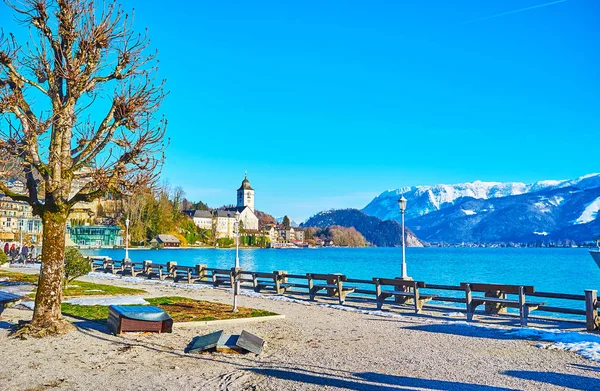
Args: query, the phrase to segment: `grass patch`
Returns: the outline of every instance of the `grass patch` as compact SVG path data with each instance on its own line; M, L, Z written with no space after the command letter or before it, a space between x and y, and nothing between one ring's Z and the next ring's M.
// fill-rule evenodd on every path
M3 269L0 273L0 278L6 278L10 281L13 282L30 283L37 284L38 280L38 274L29 274L7 271L3 271Z
M175 322L203 321L266 316L278 314L268 311L242 307L238 307L239 312L233 314L231 305L213 302L192 299L174 296L164 297L145 299L152 305L154 305L164 310L172 317Z
M64 315L91 320L97 321L98 320L106 320L108 316L108 307L100 305L91 306L87 306L77 305L66 303L61 303L61 310Z
M128 295L143 294L148 292L143 290L118 286L101 284L77 280L75 280L68 285L63 291L63 296L68 297L103 295Z
M78 280L75 280L63 289L63 296L68 297L86 296L105 295L128 295L143 294L148 292L143 290L112 285L100 284ZM30 274L6 271L0 271L0 278L6 278L12 282L29 283L37 285L38 279L38 274ZM28 296L35 296L35 291Z
M169 297L163 297L144 299L152 305L156 306L164 310L173 318L174 322L206 321L267 316L278 314L268 311L242 307L238 307L239 312L233 314L231 305L206 301L197 300L181 297L171 296ZM62 312L65 315L92 320L106 320L108 316L108 307L99 305L95 306L85 306L62 303Z

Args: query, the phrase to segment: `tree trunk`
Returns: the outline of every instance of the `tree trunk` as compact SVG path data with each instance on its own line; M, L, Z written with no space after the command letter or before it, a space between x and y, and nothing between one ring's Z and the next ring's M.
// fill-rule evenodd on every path
M42 257L42 264L35 302L34 312L31 327L34 334L56 334L68 332L72 327L70 323L63 318L61 313L62 283L64 271L65 236L66 226L66 215L61 212L52 212L47 210L42 214L43 232Z

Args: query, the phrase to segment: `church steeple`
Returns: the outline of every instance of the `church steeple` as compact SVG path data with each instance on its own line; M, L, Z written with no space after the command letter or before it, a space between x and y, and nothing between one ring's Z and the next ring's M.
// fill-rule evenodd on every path
M247 171L240 187L237 191L237 207L249 207L254 213L254 190L251 186L249 181L247 177Z

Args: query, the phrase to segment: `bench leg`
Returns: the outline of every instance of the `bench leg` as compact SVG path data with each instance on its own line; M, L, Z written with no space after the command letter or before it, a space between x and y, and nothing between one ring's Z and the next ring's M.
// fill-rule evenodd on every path
M416 314L420 314L422 311L423 304L423 300L415 298L415 312Z
M340 291L338 297L339 295L339 304L342 305L344 304L346 296L347 296L348 292Z
M377 309L381 311L384 301L385 300L379 297L377 299Z
M522 308L522 312L520 318L520 323L521 327L526 327L528 323L529 309L529 307L525 306Z
M311 288L309 291L310 300L313 301L315 300L316 291L315 288Z

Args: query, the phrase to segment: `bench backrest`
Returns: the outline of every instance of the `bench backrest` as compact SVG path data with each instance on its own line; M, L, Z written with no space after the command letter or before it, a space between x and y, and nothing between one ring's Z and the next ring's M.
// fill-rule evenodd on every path
M520 285L495 284L479 283L461 283L461 287L465 288L467 284L470 285L471 291L478 292L494 292L499 291L508 294L519 294ZM534 293L535 291L534 286L523 286L524 293L527 294Z
M329 281L333 280L337 281L338 279L342 281L346 281L347 279L348 278L344 275L340 274L324 274L312 273L308 273L306 274L307 278L311 278L316 280L320 280Z
M213 275L229 275L233 272L229 269L207 269L212 272Z
M258 278L263 278L274 279L277 275L274 273L259 272L255 272L251 274Z
M400 279L380 278L373 278L373 281L382 285L387 285L407 287L416 288L414 287L425 288L426 286L425 282L420 281L404 280Z

